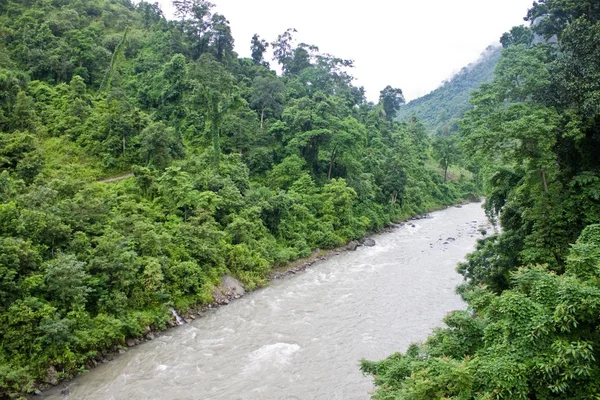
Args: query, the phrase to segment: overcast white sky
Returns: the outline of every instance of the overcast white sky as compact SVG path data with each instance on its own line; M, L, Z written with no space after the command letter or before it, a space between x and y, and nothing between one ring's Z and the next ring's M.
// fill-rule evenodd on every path
M477 59L487 46L497 42L501 34L515 25L524 24L523 18L534 0L370 0L366 1L332 0L210 0L217 5L214 10L224 15L230 22L235 43L235 50L241 56L249 56L250 39L255 32L270 42L288 28L297 28L297 41L317 45L322 52L355 61L355 68L351 72L357 79L355 84L364 86L369 100L376 101L380 91L388 84L402 89L407 100L417 98L431 91L464 66ZM173 16L171 0L157 0L168 18ZM276 63L270 60L273 68Z

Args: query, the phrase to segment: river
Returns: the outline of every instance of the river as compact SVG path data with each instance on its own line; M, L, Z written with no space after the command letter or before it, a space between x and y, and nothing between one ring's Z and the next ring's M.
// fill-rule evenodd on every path
M488 224L480 204L473 203L459 207L432 213L430 218L410 222L392 232L374 236L377 246L362 247L314 264L305 273L274 281L265 288L251 293L188 324L169 330L154 340L129 349L125 354L46 394L44 399L97 400L260 400L368 399L373 387L371 378L362 376L358 364L361 358L377 360L407 348L410 343L424 340L434 327L443 325L442 320L448 312L466 307L454 289L463 279L454 269L475 246L479 228Z

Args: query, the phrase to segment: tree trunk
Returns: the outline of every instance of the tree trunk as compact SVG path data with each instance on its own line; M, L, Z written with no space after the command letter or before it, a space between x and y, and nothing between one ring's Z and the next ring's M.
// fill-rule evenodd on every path
M335 161L336 154L336 150L334 149L335 150L331 153L330 162L328 173L328 180L332 179L331 178L332 168Z
M447 181L447 175L448 167L447 165L444 169L444 183L448 182Z
M546 172L545 169L542 169L541 172L542 179L545 193L548 193L549 189L548 190L548 185L546 176Z
M263 129L264 121L264 108L262 108L261 111L260 128Z
M124 133L122 136L122 151L124 157L126 150L126 138Z
M217 168L218 168L220 160L220 141L218 129L214 129L213 134L213 143L214 161Z

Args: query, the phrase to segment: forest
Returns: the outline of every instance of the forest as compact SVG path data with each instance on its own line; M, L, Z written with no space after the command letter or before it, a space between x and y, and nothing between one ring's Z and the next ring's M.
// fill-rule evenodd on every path
M123 0L0 0L0 165L0 398L16 398L85 371L107 352L124 346L128 338L140 337L150 329L164 329L171 318L170 306L180 311L212 302L211 293L223 274L233 275L249 289L266 285L271 269L323 249L339 246L407 217L480 196L479 169L466 163L459 169L458 146L433 140L424 125L413 117L399 123L394 116L404 101L400 88L383 87L377 104L366 101L363 88L353 85L352 62L319 51L317 46L295 41L292 27L270 42L257 35L244 39L252 51L250 59L237 56L229 22L205 0L174 0L178 18L168 21L156 4ZM596 179L588 173L573 190L593 187ZM561 192L553 170L547 174L553 193ZM274 60L265 60L267 47L273 50ZM489 241L486 246L499 246L500 241ZM581 144L586 135L572 137Z
M457 270L466 278L459 291L468 304L468 309L449 314L445 320L446 328L436 330L424 343L411 345L404 353L396 353L382 361L361 361L362 371L374 377L377 388L372 399L600 399L600 225L600 34L600 3L589 0L541 0L533 3L525 18L530 25L515 27L501 37L503 49L492 81L481 85L471 96L472 108L459 123L458 141L464 155L480 168L481 180L485 186L487 215L501 224L502 232L480 241L477 248Z

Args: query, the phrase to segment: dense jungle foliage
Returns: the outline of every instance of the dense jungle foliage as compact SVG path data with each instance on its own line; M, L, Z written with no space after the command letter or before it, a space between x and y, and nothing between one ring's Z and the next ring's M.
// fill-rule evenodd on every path
M253 57L240 59L234 51L229 22L204 0L175 1L177 20L168 22L157 5L119 0L0 0L0 327L0 396L13 397L36 389L38 385L74 375L105 350L143 334L148 326L161 329L171 317L169 306L182 310L212 301L211 292L224 273L235 275L250 289L265 284L271 268L309 254L315 249L336 247L404 217L458 201L477 193L472 174L466 171L446 181L433 156L430 139L423 125L413 118L403 124L392 119L403 99L400 89L384 88L379 104L367 103L362 88L352 86L351 62L320 52L316 46L295 43L292 28L270 43L256 35L249 42ZM263 57L269 45L283 73L278 77Z
M526 17L533 28L516 27L502 36L503 51L492 82L483 85L472 96L473 108L461 123L460 133L464 151L480 164L487 184L486 208L489 216L501 222L503 232L480 241L477 250L458 268L466 280L460 291L468 303L468 310L451 313L446 319L447 328L436 330L423 345L412 345L404 354L396 354L381 362L362 361L362 371L374 375L378 387L373 399L600 399L600 34L600 2L588 0L547 0L534 2ZM543 36L544 41L534 40L535 34Z
M463 68L455 75L429 94L411 101L405 105L401 106L397 112L396 119L400 121L406 121L414 115L430 130L437 133L442 133L446 130L452 134L459 132L458 123L472 107L469 101L470 95L473 90L478 88L480 84L491 81L494 75L494 71L501 54L501 47L490 46L481 56L479 60Z

